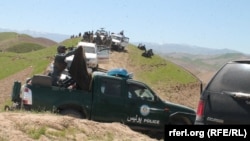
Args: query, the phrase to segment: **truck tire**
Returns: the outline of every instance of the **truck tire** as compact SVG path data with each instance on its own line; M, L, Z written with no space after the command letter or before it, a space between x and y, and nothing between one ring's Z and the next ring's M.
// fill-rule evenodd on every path
M60 111L60 114L63 115L72 117L77 118L84 118L84 115L79 111L72 109L64 109Z
M5 111L10 111L12 109L7 105L5 105L4 110Z

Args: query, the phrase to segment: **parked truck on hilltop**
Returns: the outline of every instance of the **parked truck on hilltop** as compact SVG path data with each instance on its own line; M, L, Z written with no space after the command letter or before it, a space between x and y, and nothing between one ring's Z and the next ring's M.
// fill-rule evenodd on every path
M129 38L124 36L123 34L117 34L113 33L110 35L112 40L111 43L111 49L115 50L122 51L128 46L129 42Z
M126 69L119 68L117 69L113 69L106 72L100 72L96 71L91 74L91 80L88 85L87 89L83 89L80 87L71 88L68 80L73 79L77 82L83 81L82 79L78 79L74 74L71 79L64 80L61 86L52 86L51 80L50 76L42 75L35 75L24 84L23 85L17 81L14 82L13 89L11 96L11 100L13 101L13 106L6 106L5 110L22 109L41 111L50 111L64 115L69 115L75 117L104 122L120 122L125 124L134 129L157 131L163 132L165 125L172 124L185 124L190 125L194 123L195 117L195 112L194 110L183 105L181 105L162 100L149 86L142 82L137 81L132 78L132 74L127 72ZM82 74L86 72L82 71L81 69L77 69L77 74ZM75 56L74 59L78 57Z

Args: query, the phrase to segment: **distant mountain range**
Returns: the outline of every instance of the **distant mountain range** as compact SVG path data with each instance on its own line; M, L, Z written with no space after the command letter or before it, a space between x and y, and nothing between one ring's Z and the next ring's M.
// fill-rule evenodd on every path
M241 53L239 52L234 50L226 49L217 49L207 48L203 47L195 46L180 44L170 44L168 43L164 44L150 43L145 42L141 44L143 44L145 45L147 49L153 49L155 53L181 53L197 55L215 55L231 53ZM136 42L133 44L137 45L140 43Z

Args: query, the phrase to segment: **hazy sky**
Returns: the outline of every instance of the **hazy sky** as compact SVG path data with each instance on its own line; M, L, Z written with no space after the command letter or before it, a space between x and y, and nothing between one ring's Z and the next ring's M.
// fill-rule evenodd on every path
M41 32L58 33L71 35L86 31L95 31L103 26L107 31L118 32L124 29L124 34L129 37L131 42L143 42L166 43L171 43L192 45L204 47L221 49L226 48L235 50L250 54L250 0L88 0L1 0L0 3L0 28L19 30L29 30Z

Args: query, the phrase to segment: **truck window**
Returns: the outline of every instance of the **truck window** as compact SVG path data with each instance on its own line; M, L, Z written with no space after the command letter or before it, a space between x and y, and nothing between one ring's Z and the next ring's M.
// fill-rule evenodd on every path
M129 38L125 37L123 38L124 42L128 42L127 43L129 42Z
M155 99L153 94L152 94L150 90L143 86L135 84L128 84L128 98L137 99L147 100L150 101L154 101L154 99Z
M119 96L117 97L121 96L121 84L119 80L109 79L105 79L105 78L101 80L101 93L105 95L114 96Z
M92 47L84 46L85 52L88 53L96 53L96 51L94 47Z
M137 99L140 97L135 93L136 88L137 89L138 89L136 85L130 84L128 86L128 98Z
M232 63L224 66L223 69L220 70L216 76L210 83L209 87L208 88L209 91L221 92L226 90L227 91L241 92L245 93L249 93L250 91L250 80L249 82L250 76L250 69L249 71L250 65L248 64L240 64Z

